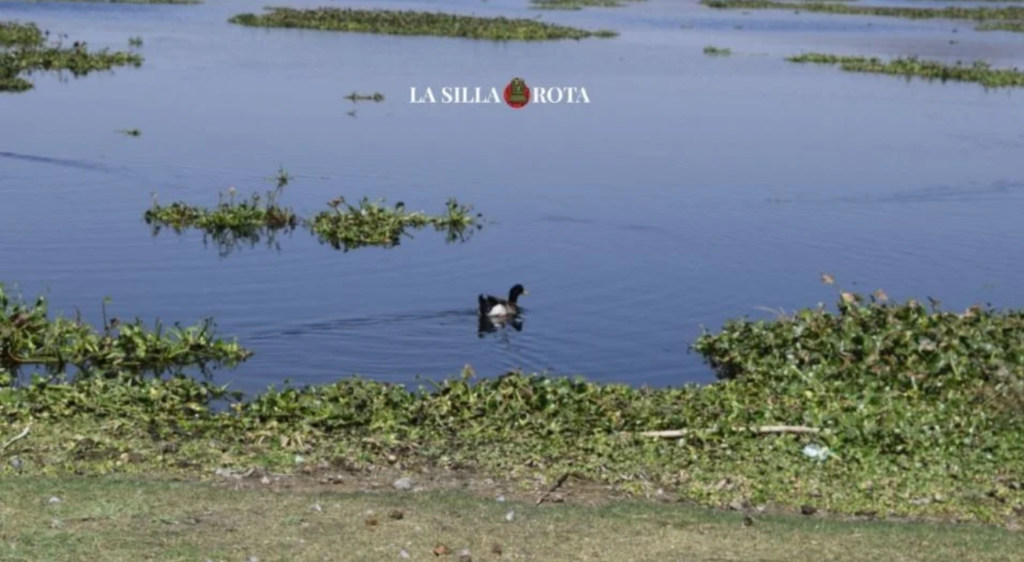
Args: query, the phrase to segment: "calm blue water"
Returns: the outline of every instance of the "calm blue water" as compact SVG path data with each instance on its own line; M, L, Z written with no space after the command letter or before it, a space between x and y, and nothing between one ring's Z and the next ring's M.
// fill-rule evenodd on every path
M686 351L703 326L714 329L729 317L770 317L757 307L797 308L835 301L835 288L821 285L819 272L830 272L844 288L866 291L882 288L893 298L934 296L955 309L979 302L1022 307L1022 287L1024 98L1020 91L987 91L974 84L932 84L784 62L783 57L805 51L988 60L999 67L1023 64L1024 34L972 32L970 23L708 9L691 1L654 0L628 8L557 12L528 11L526 0L406 2L277 2L281 4L394 7L536 17L581 27L619 29L618 39L529 44L244 28L225 23L232 14L261 9L261 2L222 0L197 7L0 2L0 19L30 21L95 47L126 48L129 36L143 37L144 66L75 80L36 74L33 92L0 95L0 280L32 297L45 293L55 310L99 321L102 298L112 297L111 315L191 323L208 316L257 353L249 363L220 377L240 390L254 390L282 381L323 382L353 373L396 382L455 375L466 363L488 377L515 368L658 386L714 379L699 357ZM283 201L310 215L336 195L404 200L408 207L438 213L449 196L471 203L494 222L464 244L446 245L440 235L426 230L397 248L337 252L299 231L272 250L259 245L223 257L198 234L151 236L141 217L155 191L162 200L214 204L219 190L266 191L281 164L295 177ZM504 85L514 75L536 84L580 85L588 90L590 105L457 106L409 104L410 86ZM529 288L523 329L477 337L476 294L504 294L516 282ZM385 93L386 102L353 104L342 97L354 90ZM734 49L733 57L705 57L701 48L710 44ZM115 130L141 128L140 139L116 134Z

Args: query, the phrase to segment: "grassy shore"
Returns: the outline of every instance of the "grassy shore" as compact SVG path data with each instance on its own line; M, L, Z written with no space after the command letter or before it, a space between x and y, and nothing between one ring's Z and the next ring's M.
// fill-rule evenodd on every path
M610 30L590 31L555 24L545 23L532 19L516 19L501 17L482 17L428 12L334 8L298 9L282 7L267 8L267 13L259 15L248 13L234 16L228 21L244 26L274 28L290 28L397 35L450 37L473 39L507 41L514 40L525 41L571 39L580 39L592 37L613 37L618 34Z
M396 492L387 481L377 490L367 481L336 480L322 485L307 478L272 479L263 485L259 476L213 484L135 477L4 478L0 482L0 559L14 561L217 560L301 561L456 560L479 562L505 560L676 560L682 551L690 562L733 560L791 560L796 562L886 560L941 562L973 562L1009 560L1024 549L1024 534L990 528L836 521L814 517L757 514L748 519L741 513L710 512L674 503L592 501L569 483L563 503L535 505L534 497L521 494L504 482L473 482L469 490L444 488L420 492Z
M808 53L787 58L790 62L839 65L842 70L851 72L875 73L918 78L930 81L942 81L974 82L989 88L1012 87L1024 87L1024 73L1015 68L1009 69L993 69L986 63L978 61L970 65L950 65L934 61L924 61L913 57L899 58L884 62L877 58L850 56L840 56L817 53Z
M6 296L0 318L0 457L0 475L155 474L213 477L215 471L374 474L388 471L416 479L438 474L509 479L526 490L540 491L563 479L602 486L609 490L749 511L762 509L877 517L909 517L1016 525L1024 518L1024 341L1024 312L973 308L958 314L909 302L894 304L841 291L835 310L808 309L770 321L736 320L693 344L722 378L716 385L653 389L513 373L479 380L470 372L422 390L352 378L320 386L270 388L256 396L239 396L208 380L173 374L143 376L156 365L162 373L200 361L228 367L248 358L249 350L193 330L168 342L136 325L122 333L108 326L94 336L81 324L66 319L55 329L42 303L28 304ZM33 381L14 385L15 371L40 373ZM85 375L72 379L62 375L70 364Z

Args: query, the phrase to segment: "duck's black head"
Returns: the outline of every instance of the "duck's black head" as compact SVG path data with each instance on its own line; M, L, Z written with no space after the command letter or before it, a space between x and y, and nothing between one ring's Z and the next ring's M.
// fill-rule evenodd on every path
M508 302L515 303L520 295L528 295L528 293L525 289L522 284L516 284L510 289Z

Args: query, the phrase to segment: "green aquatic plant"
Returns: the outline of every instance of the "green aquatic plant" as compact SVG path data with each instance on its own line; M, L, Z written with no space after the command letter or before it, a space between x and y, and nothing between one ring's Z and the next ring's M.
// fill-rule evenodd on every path
M1001 22L983 23L977 26L975 30L982 31L999 31L1024 32L1024 22L1020 21L1009 21L1005 22Z
M997 20L1024 21L1024 7L1019 6L981 7L970 7L952 6L936 8L918 8L895 6L875 6L853 5L845 3L829 3L817 1L803 2L797 4L772 0L699 0L702 5L717 9L760 9L791 10L795 8L801 11L824 13L856 15L867 15L916 19L945 19L982 21Z
M268 200L275 201L280 195L282 190L290 183L293 178L281 165L277 173L273 179L276 183L277 190L268 195Z
M345 97L345 99L355 102L356 101L372 101L379 102L384 101L384 95L378 92L371 94L360 94L354 91Z
M433 216L420 212L407 212L403 202L398 202L393 206L387 206L383 200L375 202L365 197L355 206L348 203L340 196L329 203L331 210L318 213L309 223L312 231L322 241L337 249L347 250L367 246L392 247L399 244L402 236L408 236L407 230L432 226L438 231L446 231L448 241L463 240L471 233L473 228L483 228L477 220L483 215L472 213L472 207L459 204L455 199L449 199L446 204L446 212L442 215Z
M611 37L617 34L611 31L594 32L560 25L539 22L532 19L515 19L503 17L482 17L428 12L339 8L298 9L283 7L267 7L268 13L258 15L249 13L233 16L229 21L235 24L253 27L291 28L399 35L436 36L508 41L513 40L538 40L579 39L591 37Z
M33 23L5 22L0 20L0 47L31 47L38 46L43 44L48 33L42 31Z
M133 37L129 38L129 46L138 48L142 46L143 44L143 40L141 37L135 36L137 37Z
M728 56L732 54L731 49L712 46L704 46L703 52L705 55L714 56Z
M160 227L168 226L179 232L186 228L195 227L211 232L230 231L243 233L253 231L266 227L277 229L297 226L299 219L291 210L277 204L276 199L277 190L269 192L264 196L254 192L248 199L237 198L235 188L229 188L227 201L220 193L218 205L213 210L177 202L164 206L158 203L155 196L151 208L147 210L144 216L147 223Z
M818 53L807 53L797 56L789 57L785 60L798 63L837 64L843 71L886 74L919 78L927 80L970 82L978 83L988 88L1013 87L1024 87L1024 73L1015 68L1007 69L993 69L988 63L977 61L970 65L957 64L950 65L935 61L920 60L915 57L898 58L885 62L877 58L842 56Z
M206 320L192 327L166 326L157 321L154 330L147 330L140 319L123 323L117 318L106 319L106 300L103 305L103 328L98 330L83 322L81 318L49 317L47 301L41 296L31 305L20 298L9 296L0 283L0 372L11 375L26 367L41 368L53 378L73 371L83 377L112 377L123 373L160 375L195 367L208 376L211 368L222 366L234 367L253 355L234 341L223 340L215 337L213 320Z
M122 52L112 52L106 49L90 52L84 42L75 41L71 47L66 47L59 41L49 44L45 44L50 32L41 31L34 23L0 22L0 91L21 92L31 89L34 85L22 76L43 71L69 72L76 77L83 76L95 71L105 71L122 66L141 66L143 59L138 54Z
M23 92L33 88L33 84L23 78L7 73L0 65L0 92Z
M264 194L252 193L248 199L238 197L234 186L228 189L227 198L220 192L218 204L211 209L176 201L168 205L161 205L154 194L152 206L144 213L144 221L152 227L153 236L157 236L163 228L170 228L177 234L196 227L216 243L222 255L226 255L235 250L243 241L253 245L265 239L270 246L276 245L276 233L280 231L291 232L301 224L302 220L290 209L279 204L279 199L291 178L282 168L274 179L277 183L276 188Z
M120 133L129 136L137 137L141 136L141 132L140 130L136 128L137 129L130 129L118 131Z
M474 229L483 228L478 219L483 215L472 213L472 207L461 205L451 198L447 203L445 214L434 216L418 212L407 213L402 202L392 207L364 198L357 207L349 205L340 196L329 203L331 210L321 212L311 219L303 219L279 202L285 188L293 177L282 167L273 179L277 187L263 196L255 192L248 199L236 197L236 188L229 188L227 199L220 193L218 205L211 209L182 202L161 205L154 194L152 206L143 214L155 237L166 227L180 234L188 229L196 228L215 241L223 256L235 250L242 241L253 245L265 239L270 246L276 245L276 234L281 231L289 233L301 225L307 228L322 241L338 249L350 249L367 246L393 247L408 230L431 226L438 231L444 231L449 242L467 240Z
M1000 311L975 305L960 313L941 311L939 302L931 298L931 310L912 298L904 303L890 303L882 290L867 297L842 290L834 313L821 306L768 321L733 320L727 323L719 334L704 333L693 346L705 357L721 378L771 388L802 381L808 403L803 421L831 428L848 449L852 443L876 446L876 453L863 449L862 461L884 451L903 454L953 458L966 452L963 447L978 447L1001 457L1007 444L997 437L1002 428L1016 433L1024 428L1024 311ZM857 412L864 409L879 409L866 419ZM947 410L928 412L926 403ZM857 391L841 399L844 388ZM952 418L945 417L950 411L961 412Z
M647 0L530 0L531 8L535 9L556 10L580 10L584 8L595 7L623 7L629 4Z

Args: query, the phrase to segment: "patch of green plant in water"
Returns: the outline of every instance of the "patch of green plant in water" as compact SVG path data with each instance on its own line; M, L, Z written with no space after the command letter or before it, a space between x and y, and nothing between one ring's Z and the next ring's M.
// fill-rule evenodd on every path
M1009 69L992 69L989 64L979 61L969 66L960 64L950 65L935 61L923 61L914 57L898 58L885 62L877 58L849 56L840 56L818 53L808 53L790 57L785 60L799 63L838 64L843 71L886 74L921 78L927 80L973 82L981 84L987 88L1012 87L1024 87L1024 73L1015 68Z
M628 4L640 2L646 0L531 0L531 9L559 10L580 10L586 7L600 7L604 8L615 7L623 7Z
M141 136L141 132L139 129L135 128L136 129L129 129L118 131L118 132L127 136L130 136L137 137Z
M712 46L704 46L703 52L705 55L714 56L728 56L732 54L731 49Z
M31 47L41 45L45 42L45 33L32 23L22 23L10 21L0 21L0 47Z
M298 9L283 7L267 7L268 13L258 15L249 13L233 16L229 21L235 24L254 27L292 28L399 35L438 36L493 40L537 40L580 39L592 37L612 37L618 34L612 31L595 32L554 24L544 23L531 19L514 19L502 17L483 17L414 11L374 10L339 8Z
M160 205L154 196L153 204L144 214L145 221L152 226L154 237L168 227L179 233L190 228L198 228L214 240L223 256L235 250L240 242L246 241L253 245L265 238L273 246L277 231L291 232L302 224L323 242L337 249L351 249L368 246L394 247L409 230L431 226L438 231L445 231L447 242L466 241L474 230L482 229L481 214L472 212L472 207L462 205L452 198L447 202L445 214L433 216L420 212L407 212L401 201L392 207L364 198L357 207L347 204L341 196L328 203L332 209L318 214L311 219L304 219L278 203L284 188L290 183L291 177L282 167L274 179L278 186L263 197L255 193L248 199L237 199L234 188L228 189L228 200L222 194L216 208L208 209L182 202Z
M1016 6L988 7L979 7L969 8L954 6L939 8L915 8L891 6L869 6L819 2L801 2L797 7L800 11L855 15L867 15L916 19L951 19L985 21L990 20L1024 20L1024 7ZM702 5L717 9L779 9L792 10L796 4L771 0L699 0Z
M141 37L135 36L137 37L133 37L129 38L129 46L137 48L142 46L143 44L143 40Z
M345 95L345 99L355 102L356 101L372 101L379 102L384 101L384 95L378 92L371 94L360 94L356 92L353 92L346 96Z
M431 226L436 230L447 232L447 241L465 240L473 230L483 228L477 220L483 215L472 213L472 207L459 204L456 199L449 199L446 204L446 213L434 216L419 212L407 212L403 201L388 207L383 200L374 202L365 197L355 206L348 204L340 197L329 203L333 210L320 212L310 222L311 231L334 248L347 250L367 246L393 247L398 245L408 229L418 229Z
M291 232L303 222L292 210L278 203L285 187L290 183L291 177L282 166L275 177L276 187L265 194L253 193L248 199L238 198L235 188L229 188L227 200L221 192L217 206L211 209L192 205L182 202L175 202L165 206L158 203L155 194L152 205L144 214L144 221L152 226L154 237L164 228L168 227L179 233L190 228L198 228L215 241L223 254L231 253L242 240L254 244L266 237L271 245L275 238L270 234L281 231Z
M24 474L143 472L210 474L217 468L293 473L322 464L336 470L367 470L392 466L412 474L422 469L463 470L521 480L570 474L635 494L654 495L659 488L671 496L714 506L814 507L822 512L1004 522L1018 519L1024 505L1024 312L972 308L960 314L928 309L913 300L891 304L880 294L867 298L842 291L834 312L819 306L763 321L733 320L716 333L706 332L693 344L722 379L715 384L653 389L513 373L492 379L475 380L472 372L413 392L404 386L350 378L330 384L297 388L287 384L244 399L211 384L181 376L146 380L126 374L119 379L38 380L26 385L0 387L0 443L32 424L28 435L1 451L0 475L16 471L7 459L16 457ZM818 434L772 433L756 429L768 425L806 426ZM669 440L640 434L652 430L680 430L681 438ZM809 444L829 451L825 457L807 454ZM212 405L224 398L235 401L227 410Z
M33 88L32 83L22 78L15 76L7 76L2 74L0 70L0 92L21 92L29 90Z
M114 377L121 373L160 375L188 368L197 368L208 376L211 368L223 366L232 367L248 359L253 354L236 343L216 338L213 321L208 319L192 327L173 326L166 327L157 321L154 330L147 330L140 319L125 324L117 318L106 319L106 300L103 304L103 328L98 331L81 320L80 315L74 319L61 317L49 318L47 301L41 296L32 305L17 297L9 296L0 283L0 382L12 383L14 374L24 368L40 368L50 375L45 380L61 378L73 369L80 377Z
M1018 21L1014 21L1010 22L984 23L977 26L975 30L982 31L1001 31L1020 32L1024 32L1024 22Z
M0 22L0 91L21 92L31 89L34 85L20 75L43 71L69 71L76 77L83 76L96 71L105 71L121 66L141 66L143 58L135 53L114 52L104 49L99 51L89 52L84 43L75 42L72 47L66 48L58 41L49 45L45 42L50 33L42 31L33 23Z

